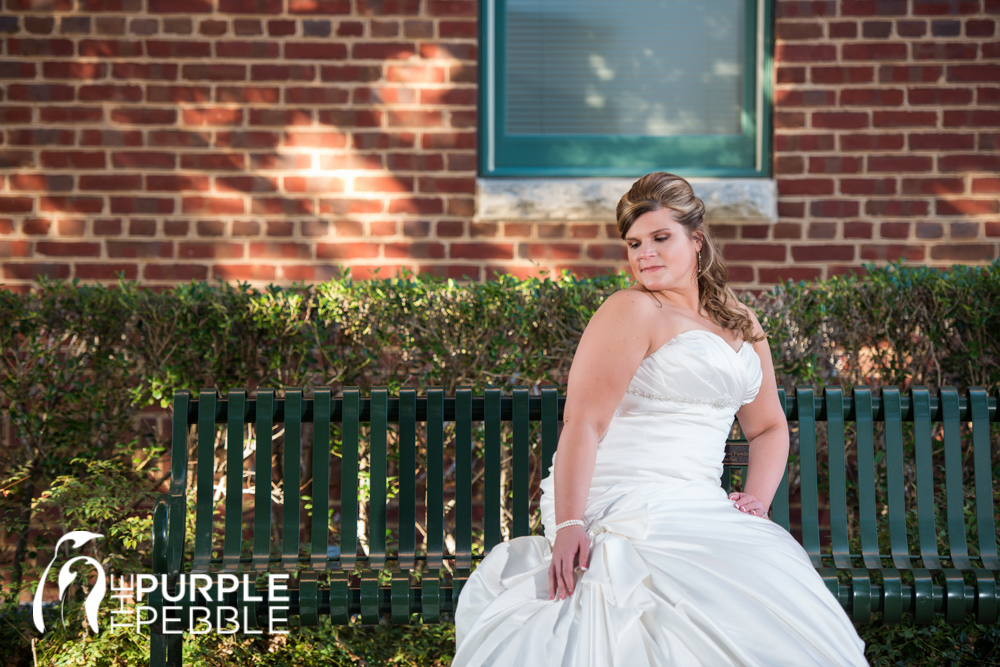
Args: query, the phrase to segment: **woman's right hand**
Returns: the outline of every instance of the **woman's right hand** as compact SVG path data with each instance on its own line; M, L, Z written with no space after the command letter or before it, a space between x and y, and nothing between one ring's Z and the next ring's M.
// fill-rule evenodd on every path
M585 528L577 525L571 525L563 528L557 532L556 538L553 546L552 559L549 571L550 601L557 598L561 600L573 593L575 582L575 571L577 567L583 570L588 569L590 550L590 538Z

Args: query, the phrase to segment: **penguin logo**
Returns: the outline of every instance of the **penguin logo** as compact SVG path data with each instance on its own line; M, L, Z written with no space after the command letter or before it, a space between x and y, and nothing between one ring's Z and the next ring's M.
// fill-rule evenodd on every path
M79 560L94 566L97 572L97 581L87 596L84 605L87 621L92 632L98 633L98 608L107 590L105 572L97 560L88 556L77 556L65 563L59 571L58 580L60 601L62 600L66 590L78 575L70 567ZM59 553L59 549L63 542L70 541L74 549L79 549L88 542L94 539L103 537L103 535L87 531L71 531L57 541L53 558L43 572L33 599L33 616L34 624L40 633L45 631L42 614L43 591L50 571Z

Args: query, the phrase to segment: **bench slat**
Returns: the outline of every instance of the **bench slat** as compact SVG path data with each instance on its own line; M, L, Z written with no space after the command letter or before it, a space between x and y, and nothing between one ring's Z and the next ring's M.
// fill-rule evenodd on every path
M824 392L827 423L829 495L832 552L834 564L837 568L848 569L852 567L848 533L847 487L846 471L847 457L844 432L845 411L843 391L838 387L827 387Z
M399 500L398 504L399 558L399 567L407 572L413 570L415 566L416 540L416 398L416 391L410 388L400 390L399 401Z
M282 566L285 571L294 572L297 566L300 549L300 499L301 471L300 467L301 457L301 429L303 413L303 398L301 389L287 389L284 404L285 412L284 416L285 430L284 437L283 482L282 557Z
M442 389L432 389L427 391L427 473L426 496L426 516L427 538L426 542L427 568L433 572L439 571L443 564L444 542L444 478L443 474L444 430L444 395Z
M194 566L198 571L206 571L210 564L213 533L214 487L214 475L198 474L196 482L196 510ZM199 471L215 470L215 445L216 431L215 424L217 404L216 390L204 390L199 393L198 410L198 427L197 463Z
M234 572L239 570L242 533L243 496L242 492L244 437L244 425L246 406L246 390L230 390L227 408L226 480L225 527L223 566L224 571Z
M331 391L327 388L316 388L314 396L314 420L313 425L314 433L312 451L312 476L311 491L313 507L311 520L311 547L310 554L311 566L316 569L325 569L328 557L329 545L330 471L332 401Z
M388 434L388 394L385 388L372 389L370 404L370 446L368 452L370 464L369 471L369 506L368 510L369 528L368 540L369 544L369 567L376 570L384 570L386 559L386 532L387 528L386 501Z
M516 387L513 391L512 441L513 455L512 505L513 509L512 536L517 537L529 535L530 453L529 394L527 387Z
M257 391L255 422L255 437L256 441L254 483L255 488L254 499L254 525L253 568L254 572L263 572L267 570L270 556L271 514L272 446L275 402L273 389L262 389Z
M472 452L472 391L466 387L456 391L455 402L455 436L456 440L455 455L455 566L457 570L466 571L470 569L472 564L472 475L473 471ZM460 582L462 578L463 574L457 574Z
M502 519L502 471L501 394L499 389L487 389L484 393L484 441L483 446L484 470L484 549L489 550L502 541L501 527Z
M339 563L342 570L349 572L353 570L356 564L358 549L359 469L360 451L359 442L360 420L360 391L357 387L344 388L342 402L343 407L341 453L341 506Z
M985 567L991 570L1000 570L1000 559L998 555L993 495L993 477L991 457L990 428L990 418L987 392L982 388L969 389L968 397L971 412L977 525L980 559ZM1000 391L997 392L997 402L1000 406Z
M559 415L558 390L554 387L546 387L541 389L541 408L542 412L541 419L541 437L542 441L541 478L543 479L548 476L554 454L557 446L559 432L558 425Z
M823 567L820 552L818 489L817 450L815 430L815 402L812 388L799 386L796 390L799 442L801 505L801 522L803 539L802 543L815 568Z

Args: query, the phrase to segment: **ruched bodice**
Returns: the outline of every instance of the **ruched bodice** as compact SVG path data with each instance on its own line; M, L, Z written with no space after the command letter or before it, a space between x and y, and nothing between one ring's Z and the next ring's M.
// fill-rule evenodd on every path
M864 665L863 643L799 545L785 530L766 519L739 512L720 485L725 444L737 410L757 397L762 381L760 359L749 342L736 349L715 333L696 329L680 333L641 362L598 445L596 463L583 518L591 538L590 568L579 574L575 593L563 600L548 600L548 571L555 532L554 489L559 482L551 472L542 483L541 513L546 536L521 537L494 547L462 590L456 617L457 650L454 665L539 667L709 665Z

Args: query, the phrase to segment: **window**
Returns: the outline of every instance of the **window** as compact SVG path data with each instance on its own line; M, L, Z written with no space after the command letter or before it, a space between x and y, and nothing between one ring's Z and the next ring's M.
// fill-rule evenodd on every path
M767 176L769 163L770 0L482 0L480 172L483 176L572 176L633 177L659 168L689 176Z

